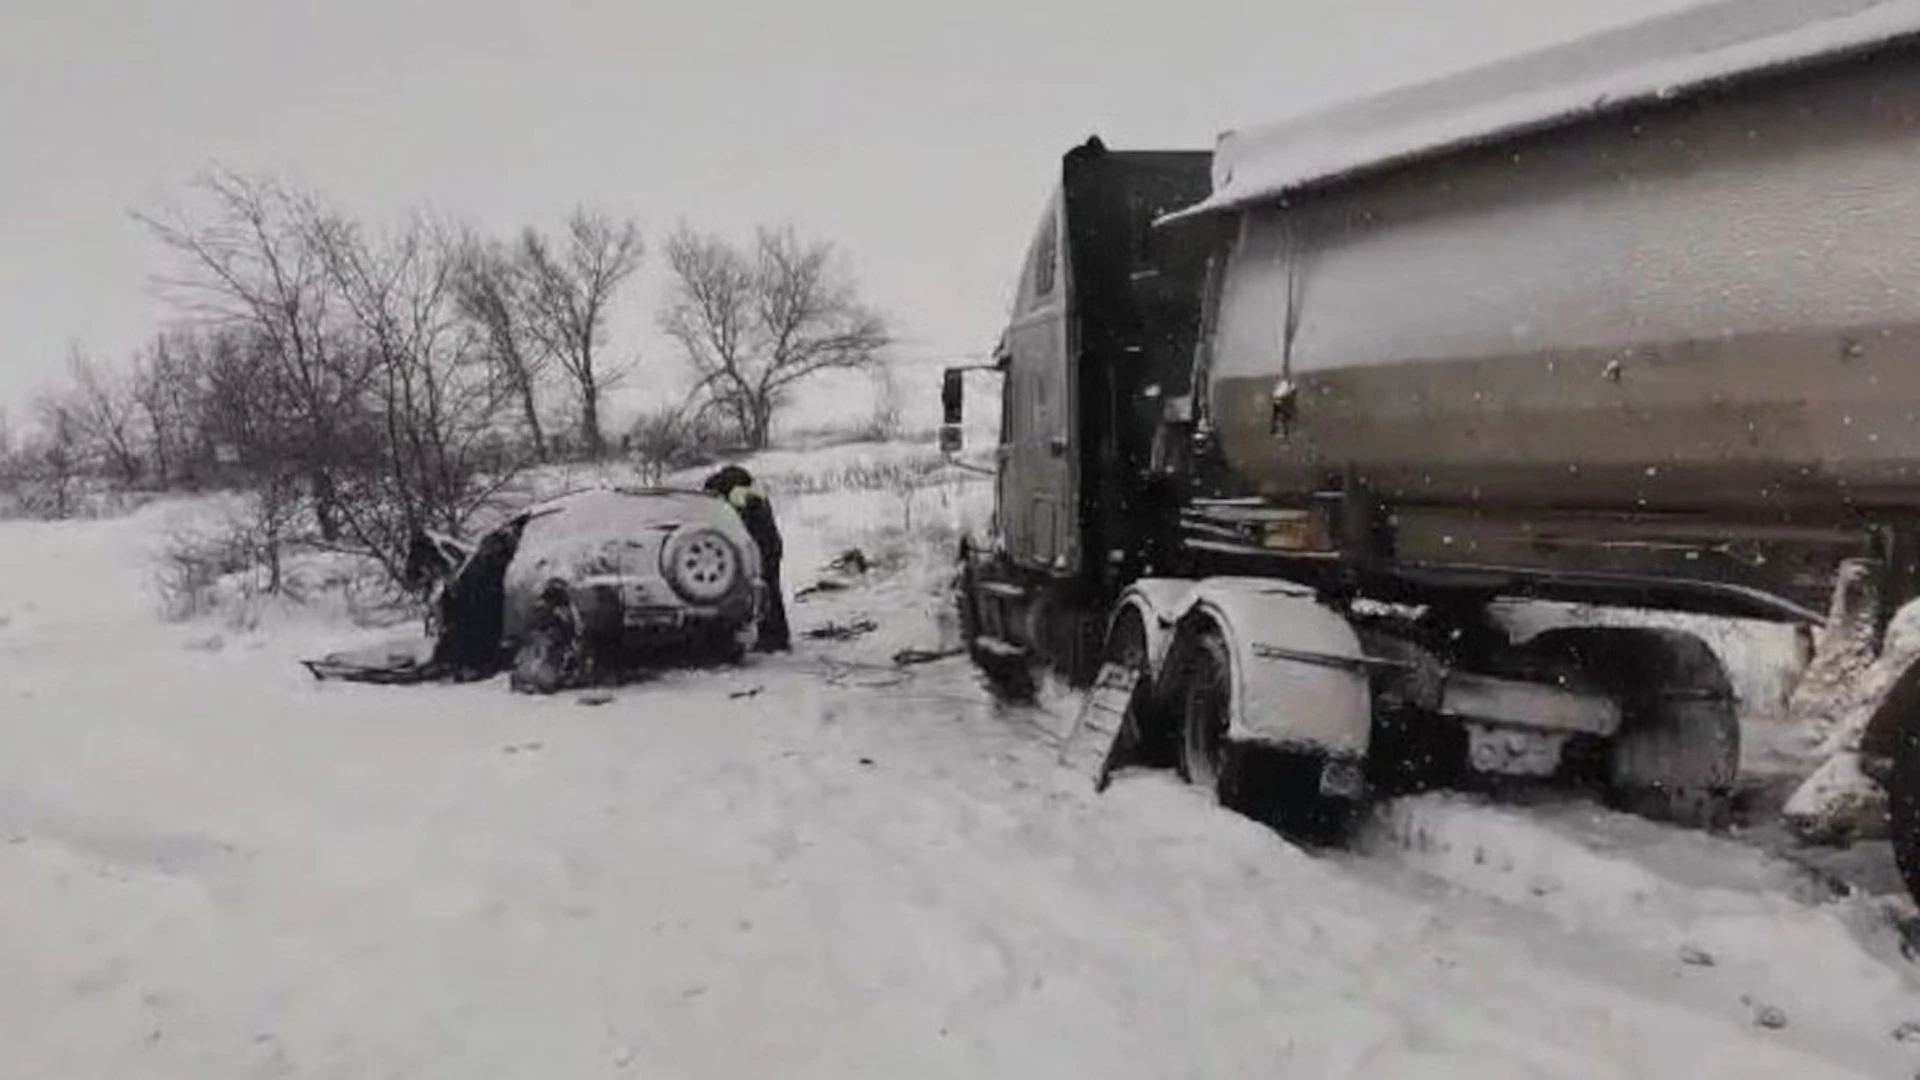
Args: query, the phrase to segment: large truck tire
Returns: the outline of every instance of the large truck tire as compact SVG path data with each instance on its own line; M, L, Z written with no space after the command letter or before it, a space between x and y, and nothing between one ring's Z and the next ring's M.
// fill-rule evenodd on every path
M1613 697L1623 709L1622 728L1605 748L1599 776L1610 802L1620 809L1654 820L1696 828L1721 828L1728 822L1740 761L1741 732L1731 680L1719 658L1703 640L1684 631L1633 627L1572 627L1548 631L1531 640L1527 648L1572 661L1597 688Z
M1184 652L1178 679L1180 727L1178 745L1178 769L1185 780L1213 794L1223 806L1238 810L1243 803L1239 784L1243 754L1229 732L1232 689L1232 662L1230 652L1218 630L1200 630Z
M1176 649L1179 667L1172 675L1177 681L1171 692L1178 718L1177 760L1179 773L1189 782L1211 792L1222 807L1272 827L1286 837L1312 845L1336 845L1345 841L1359 816L1360 802L1322 793L1320 786L1327 759L1320 754L1241 743L1230 736L1230 710L1234 675L1232 654L1219 630L1207 626L1195 632L1186 645Z

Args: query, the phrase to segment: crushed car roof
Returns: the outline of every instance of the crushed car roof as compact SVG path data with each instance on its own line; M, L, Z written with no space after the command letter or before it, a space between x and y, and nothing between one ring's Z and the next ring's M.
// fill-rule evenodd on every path
M1920 35L1920 0L1719 0L1301 117L1223 134L1215 147L1213 193L1200 203L1165 216L1163 222L1275 200L1292 191L1567 124L1586 117L1857 54L1914 42Z

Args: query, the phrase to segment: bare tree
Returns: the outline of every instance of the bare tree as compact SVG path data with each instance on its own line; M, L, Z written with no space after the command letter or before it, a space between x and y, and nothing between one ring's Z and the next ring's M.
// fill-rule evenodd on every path
M477 337L458 315L456 297L465 241L449 230L418 218L386 241L370 241L356 225L335 216L319 222L313 238L353 329L352 347L367 352L377 372L368 405L380 438L379 468L350 473L355 496L342 504L347 530L397 578L405 541L415 528L456 530L503 478L496 475L482 482L482 457L509 395Z
M526 279L513 259L497 246L469 243L465 249L456 281L456 295L459 312L483 333L492 365L513 391L536 460L544 461L550 456L540 411L540 388L552 356L529 338Z
M838 267L836 247L825 241L801 241L791 229L760 229L750 255L718 237L681 228L669 241L667 258L674 285L660 324L682 347L698 378L694 396L727 417L750 449L767 447L776 414L800 384L826 371L868 368L891 338L884 318L862 302L852 277Z
M145 431L148 458L155 484L164 487L186 478L191 471L194 409L199 392L196 349L180 335L161 333L135 358L129 377L131 398Z
M354 429L360 399L377 371L366 351L343 347L325 260L313 241L324 214L314 199L269 181L218 173L204 178L199 186L212 202L215 214L209 223L141 216L157 237L183 260L186 274L168 283L190 310L217 325L247 328L271 379L266 389L295 427L280 444L305 476L317 524L326 540L337 539L340 534L338 481L344 458L360 445Z
M142 480L143 462L136 428L135 405L130 383L113 369L104 367L76 349L69 357L69 369L73 384L67 398L57 407L71 426L74 439L83 446L123 484L130 486Z
M36 403L40 432L37 439L26 452L33 477L41 491L44 513L56 519L65 519L74 513L73 487L83 471L80 427L75 419L72 403L58 396L43 396Z
M601 399L620 374L599 354L608 314L618 289L639 267L644 248L638 228L632 221L615 222L594 212L578 210L568 218L564 240L557 246L532 228L522 234L519 253L524 281L523 301L528 333L566 374L576 397L581 441L586 452L595 457L603 455L605 444L600 417Z
M300 468L292 449L298 430L294 410L278 391L280 381L270 367L272 348L246 327L223 327L184 340L194 353L192 363L197 374L192 405L193 439L219 468L260 490L271 486L284 493Z
M636 419L623 442L631 449L634 465L645 483L655 485L663 483L669 471L712 463L729 445L731 435L711 412L678 404L669 404L649 409Z
M0 404L0 515L18 510L22 486L28 479L19 450L17 437L5 406Z

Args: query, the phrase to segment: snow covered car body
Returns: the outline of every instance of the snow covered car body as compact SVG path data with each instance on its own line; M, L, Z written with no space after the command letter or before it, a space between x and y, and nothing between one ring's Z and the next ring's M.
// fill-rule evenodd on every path
M540 634L559 616L589 662L605 662L637 650L654 651L680 646L706 647L734 659L747 647L762 605L760 554L731 505L708 493L690 490L617 488L575 492L528 507L485 535L449 583L445 594L456 597L488 593L496 574L499 599L497 641L503 658L512 665L540 642ZM488 628L460 624L490 620L489 604L444 609L442 634L488 633Z

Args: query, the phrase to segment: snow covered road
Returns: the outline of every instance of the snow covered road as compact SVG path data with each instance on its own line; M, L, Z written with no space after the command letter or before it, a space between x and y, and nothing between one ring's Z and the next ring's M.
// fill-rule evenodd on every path
M18 1077L1103 1077L1909 1077L1920 1049L1893 1037L1901 1019L1920 1021L1920 998L1854 909L1796 898L1752 852L1696 836L1672 840L1658 859L1606 847L1623 829L1596 814L1528 815L1441 798L1391 809L1369 855L1309 856L1162 777L1128 777L1103 797L1059 761L1032 716L996 711L957 662L898 675L879 668L894 648L933 643L925 593L905 579L794 608L799 626L864 613L881 632L730 672L677 674L625 689L601 707L512 696L499 684L398 689L315 684L292 660L341 643L339 628L293 626L212 640L210 628L158 623L138 553L158 538L160 509L118 522L0 527L0 1077ZM1785 1027L1755 1022L1776 1007Z

